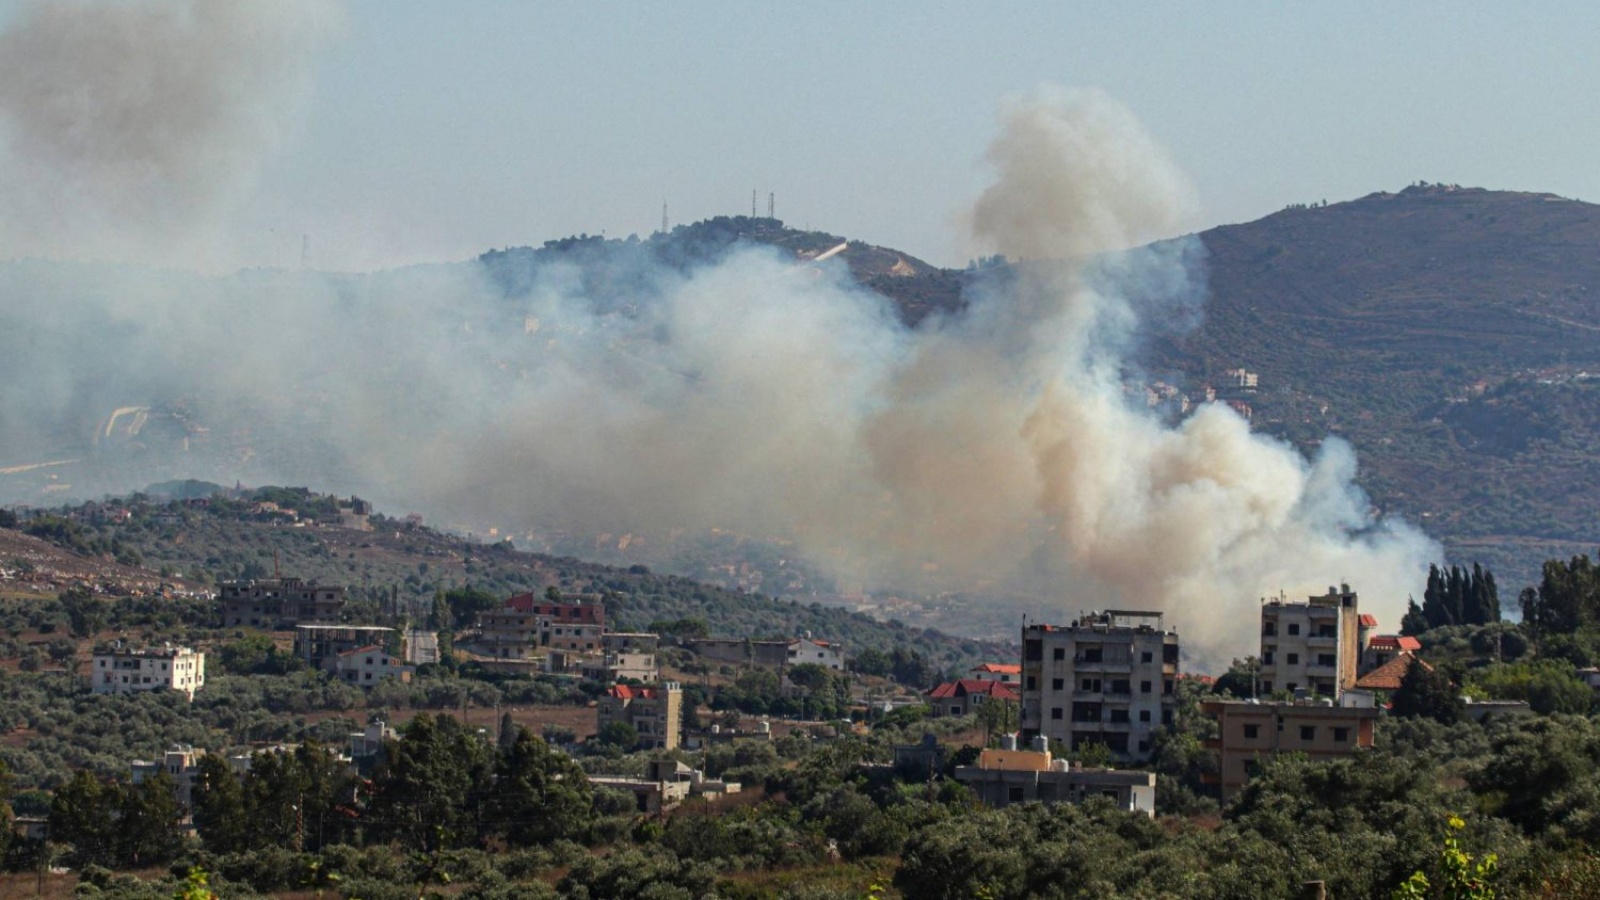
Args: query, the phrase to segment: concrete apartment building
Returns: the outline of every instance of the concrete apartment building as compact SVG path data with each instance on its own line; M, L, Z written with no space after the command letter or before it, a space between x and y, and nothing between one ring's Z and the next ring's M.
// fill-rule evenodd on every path
M646 749L674 749L679 746L682 715L682 690L676 682L664 682L654 687L614 686L597 700L597 729L603 729L612 722L625 722L633 727L638 734L640 747Z
M584 678L609 683L624 679L653 682L659 679L658 653L660 636L653 633L608 632L601 636L602 653L600 657L581 664L580 669Z
M386 678L394 678L403 682L409 682L414 672L414 668L386 652L381 645L368 645L340 652L329 660L323 661L326 668L342 681L360 687L370 687Z
M1175 685L1178 675L1179 647L1177 631L1165 629L1160 612L1106 611L1087 614L1070 626L1024 625L1022 636L1021 730L1025 741L1041 735L1076 751L1090 743L1101 743L1122 759L1140 760L1149 757L1154 730L1171 722L1175 707Z
M168 646L158 649L137 650L117 648L107 652L94 654L91 661L90 683L92 692L99 694L118 694L157 690L174 690L182 692L192 701L195 692L203 688L205 673L205 654L188 648Z
M295 627L293 652L307 667L324 671L334 671L340 655L358 649L389 646L396 633L395 629L377 626L333 625L308 624Z
M699 638L688 641L689 649L705 660L731 664L737 666L750 666L764 668L781 668L789 663L789 641L764 641L739 638Z
M1290 702L1214 701L1202 704L1202 710L1217 720L1219 737L1206 741L1206 747L1218 753L1219 770L1211 779L1220 786L1225 801L1246 784L1253 768L1281 753L1302 753L1314 759L1329 759L1347 756L1373 745L1374 729L1379 712L1368 693L1352 692L1346 695L1344 706L1325 699Z
M971 790L976 798L986 806L1001 807L1015 803L1080 803L1096 797L1109 798L1121 809L1154 817L1156 775L1152 772L1078 767L1064 759L1053 759L1050 751L1044 748L1045 738L1037 737L1034 750L983 749L975 765L956 767L954 777Z
M280 578L223 582L219 586L219 603L223 628L254 627L272 630L286 630L302 623L333 623L338 621L345 602L345 588L341 586L320 585L314 581L307 582L297 578Z
M485 654L497 659L526 660L535 656L538 650L548 648L580 653L600 652L601 637L605 631L605 613L599 595L581 595L565 596L559 601L525 592L507 599L499 609L481 613L477 623L477 634L471 643Z
M185 744L176 744L158 760L135 760L130 763L132 785L140 785L164 772L173 780L177 803L184 814L188 814L192 808L193 790L199 771L200 760L206 755L206 750Z
M1357 595L1346 585L1329 588L1327 595L1310 597L1305 603L1295 603L1277 599L1267 601L1262 605L1259 692L1263 697L1278 692L1303 691L1316 696L1336 699L1342 691L1353 688L1359 675L1359 665L1366 632L1359 613Z

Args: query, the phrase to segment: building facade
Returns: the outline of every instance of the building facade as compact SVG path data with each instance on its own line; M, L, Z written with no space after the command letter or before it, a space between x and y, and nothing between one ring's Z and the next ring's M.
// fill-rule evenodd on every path
M396 633L395 629L377 626L331 625L308 624L295 627L294 653L307 667L323 671L335 671L341 654L364 648L389 646Z
M1302 753L1314 759L1330 759L1348 756L1373 745L1374 727L1380 711L1370 703L1370 695L1352 691L1346 705L1339 706L1326 699L1294 702L1213 701L1202 704L1202 710L1218 722L1218 737L1207 741L1206 747L1218 753L1219 770L1212 779L1220 784L1224 801L1245 785L1256 767L1281 753Z
M1015 687L1000 682L972 679L964 679L940 684L926 694L932 717L973 715L984 702L1020 702L1020 697Z
M1315 696L1336 699L1343 691L1354 687L1358 674L1361 651L1365 643L1357 596L1347 585L1329 588L1327 595L1310 597L1305 603L1294 603L1276 599L1267 601L1262 605L1259 692L1263 697L1278 692L1303 692Z
M599 595L581 595L565 596L559 601L525 592L507 599L499 609L480 613L477 625L477 633L472 642L481 652L496 659L525 660L533 658L539 650L547 648L579 653L599 653L605 626L604 606Z
M676 682L664 682L654 687L639 687L624 685L613 686L597 701L597 729L603 729L612 722L624 722L633 727L638 734L640 747L646 749L676 749L680 743L682 711L682 690Z
M1075 751L1093 743L1103 744L1121 759L1142 760L1149 756L1153 731L1173 720L1180 648L1176 631L1164 629L1160 612L1106 611L1082 616L1070 627L1031 624L1024 627L1020 721L1024 740L1043 735Z
M254 627L272 630L286 630L302 623L333 623L338 621L345 602L345 587L321 585L314 581L307 582L297 578L268 579L222 582L219 586L219 603L223 628Z
M1154 817L1156 774L1151 772L1079 767L1063 759L1054 759L1049 750L984 749L974 765L956 767L954 775L957 780L968 787L978 801L989 807L1001 807L1016 803L1080 803L1093 798L1107 798L1124 810Z
M205 749L177 743L162 758L155 760L133 760L130 765L132 785L140 785L164 772L174 783L175 797L182 813L187 814L192 810L193 790L199 771L200 760L206 755Z
M1021 682L1021 666L1017 664L989 663L982 663L970 669L968 675L968 679L994 681L1013 686L1018 686Z
M168 646L158 649L133 650L120 648L104 653L94 653L91 662L91 690L98 694L117 694L156 690L176 690L184 693L192 700L194 693L204 687L205 669L205 654L187 648Z
M387 653L381 645L367 645L342 652L333 657L329 669L337 678L350 684L362 687L370 687L386 678L394 678L403 682L410 682L414 668L405 664L402 660Z
M786 665L813 664L838 672L845 671L845 658L841 648L837 644L825 641L814 640L808 637L802 637L788 643L786 654Z
M658 652L660 636L652 633L608 632L601 636L601 657L581 663L580 669L584 678L609 683L624 679L648 682L659 680Z

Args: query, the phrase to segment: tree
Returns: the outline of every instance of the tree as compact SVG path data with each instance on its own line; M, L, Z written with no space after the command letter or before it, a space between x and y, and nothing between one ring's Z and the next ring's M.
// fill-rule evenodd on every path
M1430 880L1425 872L1418 870L1393 892L1391 900L1429 900L1434 897L1443 900L1494 900L1496 893L1491 884L1497 869L1497 855L1490 853L1477 860L1461 849L1455 833L1465 827L1464 821L1452 815L1448 820L1440 854L1434 865L1434 879Z
M629 752L636 748L639 742L638 731L630 724L621 720L608 723L598 731L594 739L597 744L623 752Z
M478 814L491 785L492 753L488 745L449 716L434 717L420 714L405 726L402 739L385 743L384 758L372 776L372 796L367 806L367 819L378 837L397 841L411 850L429 853L461 844L478 836Z
M1419 659L1413 659L1391 700L1391 712L1398 717L1419 716L1431 718L1445 724L1452 724L1461 719L1466 709L1459 691L1446 674L1427 665Z
M75 866L97 865L115 865L117 861L115 821L120 812L120 790L117 785L104 783L86 771L78 770L52 796L48 827L51 840L72 845L73 850L69 858Z
M120 792L121 803L115 822L117 861L124 866L141 867L166 864L176 858L183 849L183 835L180 827L181 811L176 798L176 784L170 775L163 771L137 784L129 785Z
M240 852L248 849L249 819L246 812L244 789L225 759L219 755L208 754L200 758L192 796L194 825L206 849L215 853Z
M524 727L519 727L511 743L499 753L495 769L495 785L485 809L485 822L489 832L501 835L513 846L530 846L581 835L592 819L594 794L582 769L568 757L555 751Z

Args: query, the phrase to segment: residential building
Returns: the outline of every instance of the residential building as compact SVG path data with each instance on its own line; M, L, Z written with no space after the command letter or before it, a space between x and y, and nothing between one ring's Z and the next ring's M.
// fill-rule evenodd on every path
M414 666L438 664L440 660L437 632L414 628L407 631L405 642L405 663Z
M309 668L331 672L336 670L340 655L351 651L373 647L388 647L397 635L396 629L378 626L332 625L310 624L296 626L293 652Z
M176 799L181 810L186 814L192 809L193 790L195 782L198 777L200 760L206 755L206 750L185 744L176 744L160 759L151 761L135 760L130 763L132 785L137 785L164 773L173 780Z
M994 681L1009 685L1016 686L1021 685L1021 666L1017 664L991 663L982 663L969 670L969 679Z
M368 645L341 652L325 662L335 677L350 684L362 687L370 687L386 678L391 677L403 682L409 682L414 672L414 667L405 664L402 660L387 653L381 645Z
M1359 672L1364 675L1389 663L1400 656L1414 654L1421 650L1421 643L1416 637L1401 635L1376 635L1369 638L1362 649ZM1363 620L1368 619L1367 615L1361 615Z
M1319 760L1348 756L1373 745L1374 727L1379 713L1370 696L1353 690L1346 698L1347 705L1337 705L1326 699L1292 702L1214 701L1202 704L1202 710L1218 722L1218 738L1206 741L1206 747L1218 753L1219 771L1210 776L1213 783L1220 783L1224 801L1244 786L1257 766L1281 753L1300 753Z
M1382 691L1390 693L1398 690L1403 679L1412 665L1419 665L1430 672L1433 667L1410 653L1403 653L1391 659L1361 676L1355 683L1354 688L1367 691Z
M1025 740L1042 735L1076 751L1089 744L1103 744L1121 759L1147 759L1154 730L1170 723L1176 706L1175 684L1178 677L1179 641L1176 631L1166 629L1160 612L1109 611L1086 614L1070 626L1024 625L1020 722Z
M219 603L223 627L255 627L272 630L284 630L306 623L333 623L338 621L345 602L345 588L341 586L321 585L314 581L303 581L298 578L285 577L268 579L222 582L219 586Z
M648 814L658 814L674 808L690 797L702 797L710 801L743 790L740 783L706 778L703 773L680 762L667 760L648 762L644 779L607 776L589 776L590 785L628 791L634 794L638 812Z
M845 657L839 645L825 641L814 640L808 636L789 641L786 653L786 665L813 664L838 672L845 671Z
M603 729L612 722L625 722L634 728L639 737L639 747L646 749L674 749L679 746L682 714L682 690L676 682L664 682L654 687L640 687L625 685L612 686L597 702L597 729Z
M1015 687L994 681L964 679L941 684L926 693L932 717L973 715L983 703L991 701L1020 702L1020 696Z
M789 641L762 641L739 638L701 638L689 640L689 648L697 655L706 660L741 666L751 666L765 668L781 668L789 662Z
M538 650L548 648L584 653L598 652L605 629L604 607L598 595L569 595L560 600L524 593L507 599L500 609L480 613L475 635L469 642L486 655L498 659L523 660L533 658Z
M1039 736L1034 750L983 749L975 765L956 767L954 777L971 790L975 798L988 807L1002 807L1015 803L1080 803L1092 798L1109 798L1121 809L1154 817L1156 774L1152 772L1081 767L1064 759L1056 759L1042 745L1047 741Z
M656 633L607 632L601 636L602 655L584 663L579 667L585 678L610 683L623 679L651 682L660 679L657 653L660 639Z
M1310 597L1306 602L1297 603L1276 599L1265 601L1261 613L1261 629L1259 691L1264 696L1279 692L1293 693L1301 690L1316 696L1336 699L1342 691L1356 686L1361 649L1365 642L1356 593L1346 585L1329 588L1327 595Z
M99 694L117 694L156 690L176 690L184 693L192 700L194 693L204 686L205 654L188 648L167 645L159 649L137 650L118 648L105 652L97 652L91 657L91 692Z

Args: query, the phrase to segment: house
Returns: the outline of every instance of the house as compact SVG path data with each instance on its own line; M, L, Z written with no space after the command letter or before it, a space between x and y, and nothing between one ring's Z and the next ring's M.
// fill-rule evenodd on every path
M988 701L1020 702L1020 696L1014 687L995 681L963 679L938 685L926 694L930 708L930 715L936 717L969 715L975 713L981 704Z
M1329 588L1326 595L1309 597L1306 602L1289 602L1279 599L1264 601L1261 611L1260 690L1263 695L1304 690L1320 697L1336 699L1342 691L1355 686L1362 647L1366 645L1364 625L1358 609L1358 596L1346 585Z
M167 645L160 649L135 650L118 648L94 654L91 661L90 683L92 692L98 694L117 694L156 690L176 690L184 693L192 700L195 692L203 688L205 672L205 654L188 648Z
M1109 798L1120 809L1154 817L1156 775L1152 772L1081 767L1064 759L1054 759L1046 746L1047 739L1041 736L1034 739L1034 750L1015 749L1015 737L1007 735L1007 746L1000 749L984 749L974 765L956 767L954 777L971 790L975 798L988 807L1002 807L1015 803L1081 803L1092 798Z
M345 588L341 586L321 585L314 581L306 582L296 577L221 582L219 586L219 602L222 627L254 627L272 630L286 630L305 623L333 623L338 621L345 602Z
M486 655L497 659L524 660L532 658L540 648L550 648L581 653L599 652L605 624L604 606L599 595L565 595L559 600L525 593L509 597L500 608L480 614L471 643Z
M786 653L786 665L813 664L838 672L843 672L845 667L845 658L839 645L824 641L813 640L809 636L789 641Z
M1389 663L1400 656L1414 654L1421 650L1421 643L1416 637L1401 635L1374 635L1367 640L1361 652L1359 671L1363 676ZM1362 614L1363 623L1371 617Z
M1025 741L1041 735L1077 751L1090 744L1102 744L1122 759L1138 760L1148 758L1155 729L1172 723L1176 702L1175 686L1178 676L1179 644L1177 631L1164 628L1161 612L1111 610L1083 615L1070 626L1024 625L1020 722Z
M181 811L186 814L192 809L193 788L199 773L199 762L206 754L206 750L183 744L176 744L160 759L151 761L135 760L130 763L132 785L141 784L163 773L173 780L176 800Z
M654 687L640 687L625 685L613 686L597 700L597 730L602 730L611 722L624 722L633 727L639 737L639 747L646 749L674 749L679 746L682 714L682 690L676 682L664 682Z
M982 663L969 670L970 679L992 681L1015 686L1021 684L1021 664L989 663Z
M403 682L409 682L415 669L387 653L381 645L368 645L341 652L325 662L331 662L329 669L337 678L350 684L369 688L385 678L391 677Z
M1356 681L1354 687L1363 690L1393 692L1399 689L1401 682L1412 665L1420 665L1426 670L1431 671L1433 667L1410 653L1403 653L1368 672Z
M601 657L583 662L580 667L583 677L610 684L624 678L650 683L659 679L657 656L660 639L659 635L651 633L607 632L601 635Z
M603 776L590 776L589 783L594 786L626 791L634 794L638 812L648 814L658 814L673 809L686 799L697 796L712 800L743 790L740 783L706 778L701 771L672 760L648 762L644 779Z
M1300 753L1318 760L1345 757L1373 746L1375 723L1380 713L1369 696L1352 690L1342 706L1324 698L1291 702L1215 701L1202 703L1202 710L1217 720L1219 737L1205 741L1205 747L1218 753L1219 771L1210 776L1211 783L1219 783L1225 801L1246 784L1255 767L1281 753Z
M394 641L397 633L395 629L377 626L305 624L296 626L293 652L309 668L331 672L336 671L340 655L355 650L375 647L387 647Z
M789 663L789 641L762 641L738 638L702 638L689 640L689 648L704 660L733 664L737 666L751 666L763 668L781 668Z

